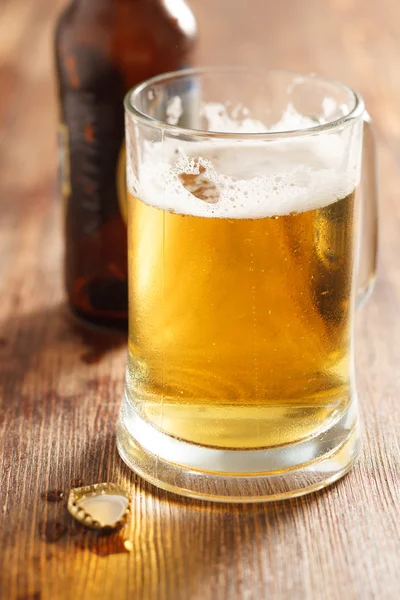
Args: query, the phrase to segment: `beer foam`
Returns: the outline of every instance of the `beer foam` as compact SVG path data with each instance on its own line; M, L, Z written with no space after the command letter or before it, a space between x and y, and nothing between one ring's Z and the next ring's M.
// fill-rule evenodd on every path
M303 212L326 206L344 197L353 191L360 179L360 156L361 130L357 130L355 139L344 132L273 140L188 142L167 137L163 142L143 143L138 179L134 174L128 158L128 186L131 193L147 204L170 212L201 217L238 219L271 217ZM287 129L310 127L304 120L300 122L296 114L291 111L283 118ZM206 191L202 194L193 193L197 175L200 188ZM259 128L261 123L252 121L251 128ZM245 115L239 126L250 119ZM285 125L281 122L272 129L281 128ZM229 126L229 132L234 124L233 119ZM188 185L186 176L192 176Z
M209 131L231 133L264 133L295 130L309 128L326 121L322 119L317 121L301 114L297 111L291 102L288 103L287 107L280 120L268 127L261 121L250 116L250 111L240 103L236 104L228 113L227 106L221 103L212 102L202 105L201 114L207 122ZM325 102L335 102L329 98L325 98Z

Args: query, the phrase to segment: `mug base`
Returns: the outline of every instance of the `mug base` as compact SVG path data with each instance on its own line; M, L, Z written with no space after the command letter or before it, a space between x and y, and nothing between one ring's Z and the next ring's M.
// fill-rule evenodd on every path
M198 446L167 435L143 419L125 397L122 405L120 418L117 429L117 445L120 456L129 467L153 485L177 494L203 500L222 502L248 503L279 500L303 495L326 487L346 474L352 467L357 459L360 449L360 430L357 415L357 405L355 399L341 419L316 436L298 443L278 447L253 450L233 450Z

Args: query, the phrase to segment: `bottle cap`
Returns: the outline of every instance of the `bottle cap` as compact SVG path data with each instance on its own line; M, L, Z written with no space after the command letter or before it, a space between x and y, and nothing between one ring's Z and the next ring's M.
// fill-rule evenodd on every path
M114 529L120 527L127 517L130 511L130 497L129 492L118 484L110 483L101 483L97 484L71 489L68 501L68 510L73 517L83 525L92 529Z

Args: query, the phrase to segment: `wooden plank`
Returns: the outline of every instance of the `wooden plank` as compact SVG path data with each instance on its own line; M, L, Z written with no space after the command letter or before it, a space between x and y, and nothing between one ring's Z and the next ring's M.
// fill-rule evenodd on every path
M61 2L41 0L2 0L0 7L0 255L2 312L0 330L1 405L0 418L0 598L36 600L82 598L161 600L257 600L265 599L394 600L400 596L399 447L400 272L399 143L400 130L398 60L400 53L400 7L390 0L307 0L272 2L233 0L191 0L200 24L199 64L249 63L320 72L344 80L363 94L377 127L380 148L381 222L380 276L375 294L357 317L357 386L364 419L364 452L358 465L346 478L325 491L299 499L267 505L223 506L181 499L151 487L127 470L116 453L114 427L122 392L126 340L86 333L71 321L64 307L61 266L62 249L60 204L54 198L56 108L52 82L51 31ZM56 489L67 492L78 478L85 484L111 479L131 487L133 496L133 517L122 536L132 543L132 552L127 552L118 536L101 537L76 527L66 512L65 502L49 503L40 498L43 492Z

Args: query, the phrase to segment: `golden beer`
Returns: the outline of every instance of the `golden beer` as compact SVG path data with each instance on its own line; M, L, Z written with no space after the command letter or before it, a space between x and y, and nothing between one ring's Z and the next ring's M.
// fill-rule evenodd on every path
M235 205L227 218L186 214L162 209L162 198L141 199L129 194L129 350L127 388L131 402L144 420L170 436L202 446L229 449L261 449L296 443L313 437L339 419L348 408L350 400L350 345L355 209L355 190L344 197L318 200L314 196L311 209L257 218L231 218ZM217 189L200 168L200 173L181 173L179 181L198 201L218 205Z
M311 75L300 75L279 70L231 68L198 68L157 76L137 86L125 99L129 286L129 345L125 386L117 429L117 448L122 459L133 470L154 485L179 494L215 501L246 502L283 499L321 489L346 474L355 462L361 446L354 368L354 310L372 289L375 275L376 195L373 136L361 97L346 85ZM358 210L358 187L361 193L362 213Z

